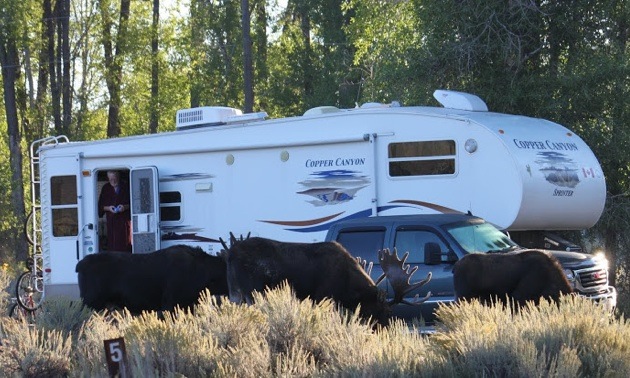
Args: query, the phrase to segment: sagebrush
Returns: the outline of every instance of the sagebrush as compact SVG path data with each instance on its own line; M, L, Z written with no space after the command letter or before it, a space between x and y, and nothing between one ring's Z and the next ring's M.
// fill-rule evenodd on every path
M250 306L234 304L226 300L220 301L205 291L193 313L180 310L164 314L149 312L134 317L129 312L95 313L85 309L77 302L47 300L34 325L4 316L0 317L0 371L12 376L73 376L108 377L103 340L123 337L126 345L127 367L132 376L243 377L278 376L286 377L343 376L347 377L468 376L630 377L630 326L623 316L615 317L593 302L574 296L563 297L559 305L546 302L514 312L502 306L484 306L477 302L441 305L436 313L441 321L433 335L423 336L416 327L396 320L387 328L374 328L353 313L339 308L331 301L316 302L297 300L287 285L255 296L255 303Z

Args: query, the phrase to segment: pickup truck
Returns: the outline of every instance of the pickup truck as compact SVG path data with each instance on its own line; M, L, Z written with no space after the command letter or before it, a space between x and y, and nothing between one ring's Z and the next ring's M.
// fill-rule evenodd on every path
M334 224L328 231L326 241L338 241L354 256L375 264L372 270L372 279L378 277L382 272L377 260L377 251L385 248L396 249L401 257L406 251L410 252L406 263L418 269L412 278L412 282L418 281L431 272L432 276L431 282L408 294L410 299L418 293L422 299L429 290L433 294L429 300L418 306L399 304L393 306L393 316L410 321L420 317L428 327L436 321L434 312L439 303L455 301L452 269L455 263L467 253L502 253L513 252L523 248L510 239L509 236L481 218L468 214L449 214L382 216L347 220ZM608 282L608 263L603 255L593 255L579 252L548 250L558 259L576 293L602 303L612 310L616 305L617 292ZM388 291L390 297L394 294L385 279L378 287ZM429 248L424 249L427 243L434 244ZM435 248L436 243L440 248Z

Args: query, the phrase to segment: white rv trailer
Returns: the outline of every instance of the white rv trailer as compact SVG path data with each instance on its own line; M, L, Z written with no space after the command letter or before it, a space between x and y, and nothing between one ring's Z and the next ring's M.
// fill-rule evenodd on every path
M577 230L593 227L602 213L605 200L605 180L596 157L582 139L567 128L546 120L488 112L485 103L475 95L438 90L434 95L445 107L403 107L396 104L365 104L357 109L315 108L298 117L265 120L265 113L244 114L232 108L208 107L178 111L176 131L95 141L70 142L64 137L48 137L32 144L33 208L35 215L35 244L41 244L46 295L78 294L75 264L86 255L103 251L104 221L98 217L97 204L100 188L106 181L106 170L119 169L130 186L133 230L133 253L142 253L181 243L199 246L211 254L221 249L217 239L246 233L288 241L314 242L323 240L330 225L343 219L381 215L470 212L510 231Z

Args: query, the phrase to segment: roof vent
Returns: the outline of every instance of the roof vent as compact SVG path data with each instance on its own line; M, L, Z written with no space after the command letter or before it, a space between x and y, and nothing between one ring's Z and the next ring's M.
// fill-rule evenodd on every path
M446 108L461 110L476 111L488 112L488 108L486 104L482 99L475 95L462 92L443 90L436 90L433 94L434 97L440 104Z
M228 107L200 107L196 108L178 110L176 114L176 128L177 130L206 126L213 126L226 124L231 117L239 116L243 114L241 110Z
M401 105L399 101L392 101L391 103L387 104L388 103L371 102L367 102L359 106L358 103L356 107L362 109L384 108L388 108L401 107Z
M179 110L176 116L176 129L179 130L202 127L209 126L244 123L263 120L268 116L266 112L247 113L243 114L241 110L228 107L200 107L196 108Z
M388 106L386 105L381 103L375 102L366 102L360 106L361 109L372 108L382 108Z
M262 112L257 112L231 116L226 117L225 122L229 124L240 123L244 123L252 121L260 121L265 119L269 115L264 111Z
M303 116L310 116L319 115L338 112L340 111L340 109L334 106L321 106L319 107L311 108L304 113Z

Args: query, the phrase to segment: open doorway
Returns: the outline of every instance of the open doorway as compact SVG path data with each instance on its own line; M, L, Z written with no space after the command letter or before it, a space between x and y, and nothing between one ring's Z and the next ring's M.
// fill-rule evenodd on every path
M97 171L97 192L96 196L98 204L99 251L114 251L131 252L132 248L131 241L130 200L129 169L125 168L110 168Z

